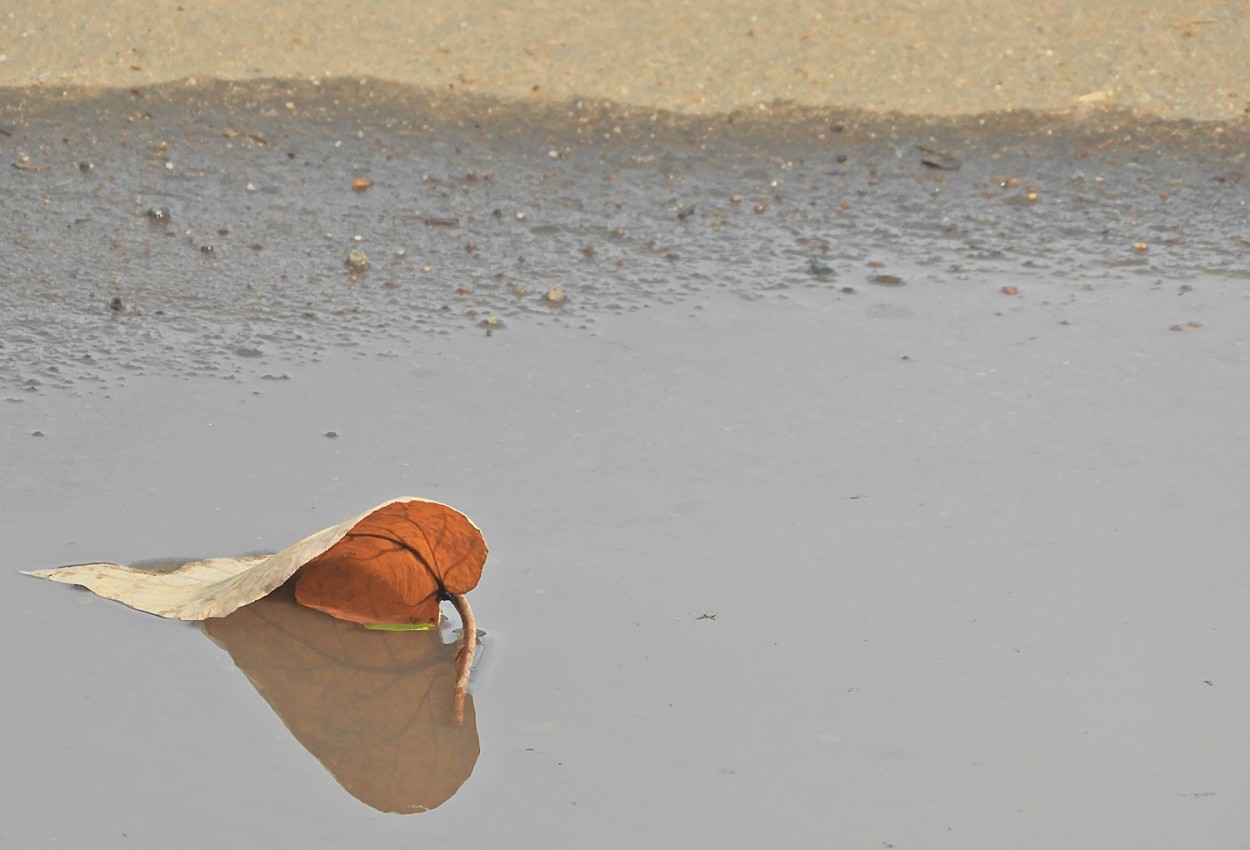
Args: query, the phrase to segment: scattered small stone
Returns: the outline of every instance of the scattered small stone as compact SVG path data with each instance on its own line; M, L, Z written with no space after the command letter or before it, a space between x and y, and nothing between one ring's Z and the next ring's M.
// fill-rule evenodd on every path
M696 206L692 204L690 205L684 205L678 206L676 213L678 219L683 220L693 215L696 210Z
M1178 289L1178 295L1183 295L1194 290L1193 286L1189 284L1181 284Z
M566 299L566 294L560 285L552 285L547 291L543 298L548 302L554 304L560 304L564 303Z
M32 432L31 436L38 437L42 437L44 436L44 432L40 430L37 430Z
M501 328L505 325L502 320L496 316L491 315L485 318L480 322L480 326L490 329L496 329Z
M916 150L921 154L920 161L925 166L941 170L959 170L962 166L961 160L946 153L921 146L916 146Z
M146 212L147 217L152 221L156 223L167 223L172 220L171 211L165 207L150 207Z
M201 245L199 250L202 255L209 256L213 254L215 250L212 245Z
M881 286L895 287L904 285L904 281L899 276L887 274L879 274L871 277L870 282L876 285Z
M451 217L432 217L424 219L424 224L428 227L453 227L458 226L460 222L459 218Z
M1133 244L1133 250L1139 252L1144 252L1148 250L1148 243L1139 241Z
M834 273L833 268L827 263L821 260L813 258L809 261L808 270L811 274L818 276L828 276Z
M1192 331L1201 328L1201 323L1190 321L1171 326L1169 330L1183 332Z
M1017 287L1013 285L1007 285L1002 287L1001 288L1001 292L1007 295L1013 296L1018 294L1019 291Z
M121 312L124 308L124 305L120 297L115 297L110 300L109 306L110 310L115 313Z
M335 431L331 430L324 433L325 437L334 439L340 435Z
M88 173L93 170L94 166L92 162L86 161L80 161L77 165L80 171L84 173Z
M357 192L363 192L368 190L373 185L373 181L366 178L355 178L352 182L352 189Z
M346 260L347 269L354 274L362 273L368 270L370 266L366 253L361 249L356 248L349 250Z

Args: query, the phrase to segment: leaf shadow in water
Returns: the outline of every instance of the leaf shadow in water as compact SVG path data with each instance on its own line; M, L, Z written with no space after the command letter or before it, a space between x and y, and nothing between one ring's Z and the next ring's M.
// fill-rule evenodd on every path
M345 790L369 806L384 812L415 813L435 808L450 799L470 776L480 752L473 697L466 694L461 722L457 722L453 707L457 678L457 644L444 644L439 629L420 632L375 632L297 604L291 581L276 591L223 617L204 620L205 635L224 648L301 744L325 766Z

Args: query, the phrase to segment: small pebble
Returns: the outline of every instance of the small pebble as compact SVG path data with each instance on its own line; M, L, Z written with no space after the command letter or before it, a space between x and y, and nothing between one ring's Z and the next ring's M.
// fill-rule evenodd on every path
M566 294L560 285L552 285L547 291L544 298L548 303L559 304L564 303L566 299Z
M363 250L358 248L349 250L346 260L347 268L354 273L361 273L368 270L370 266L367 256Z

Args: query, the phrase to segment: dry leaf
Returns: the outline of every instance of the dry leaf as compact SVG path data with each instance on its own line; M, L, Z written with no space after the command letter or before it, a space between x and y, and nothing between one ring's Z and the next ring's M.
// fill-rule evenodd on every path
M488 551L479 529L461 513L440 503L410 497L390 501L345 522L316 533L273 555L210 559L192 562L168 572L152 572L109 563L82 564L50 570L30 571L26 574L86 587L97 594L159 616L187 620L221 617L268 594L305 566L296 589L302 603L344 619L365 623L400 622L437 622L439 595L463 594L476 585ZM330 577L343 583L337 591L327 587Z
M297 578L296 597L301 604L343 619L361 623L438 623L440 601L469 592L478 583L488 550L479 529L462 514L444 505L417 499L383 505L355 523L336 544L301 567Z
M225 617L205 621L205 634L222 646L299 742L313 754L349 793L378 810L408 814L432 809L449 799L471 775L480 752L472 698L467 697L461 723L455 712L453 694L457 676L455 646L443 644L439 631L400 634L371 632L325 616L297 604L289 585Z
M211 559L192 562L168 572L155 572L108 563L85 564L25 573L55 581L84 586L99 595L163 617L198 620L224 616L269 594L297 573L294 592L299 603L344 620L365 624L438 623L440 601L452 601L461 617L464 629L453 712L461 716L477 638L475 620L464 594L477 585L488 551L480 530L467 517L444 504L415 498L401 498L381 505L357 517L316 533L274 555Z

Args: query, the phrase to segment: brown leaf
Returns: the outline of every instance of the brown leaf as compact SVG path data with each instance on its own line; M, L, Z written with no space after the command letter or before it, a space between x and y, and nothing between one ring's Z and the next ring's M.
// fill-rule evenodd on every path
M173 570L157 572L106 563L78 565L27 574L86 587L100 595L161 616L193 621L223 617L270 594L298 573L294 592L299 603L340 619L365 624L438 623L440 602L451 601L462 619L462 646L457 656L451 715L458 723L472 706L467 703L467 687L477 642L475 619L464 594L477 585L488 551L479 529L460 512L439 503L411 497L389 501L351 520L316 533L274 555L211 559L187 563Z
M383 506L357 523L340 541L299 569L295 593L299 603L341 619L367 624L386 623L438 623L440 602L454 594L464 594L477 585L488 552L480 531L464 515L442 504L420 501L406 501Z
M308 564L308 586L299 592L305 604L355 622L437 622L437 601L451 594L461 594L477 584L488 551L479 530L462 514L443 504L410 497L385 503L349 521L323 530L273 555L207 559L186 564L173 571L154 572L108 563L95 563L27 573L55 581L84 586L105 597L156 615L186 620L221 617L268 594ZM327 586L330 575L345 582L339 590Z

